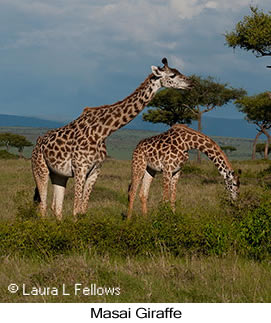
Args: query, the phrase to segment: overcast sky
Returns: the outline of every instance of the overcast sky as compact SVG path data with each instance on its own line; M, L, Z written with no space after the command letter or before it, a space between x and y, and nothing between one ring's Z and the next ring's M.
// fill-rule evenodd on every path
M34 116L63 121L71 120L79 115L85 106L95 106L112 103L129 95L151 72L150 65L161 65L161 57L167 57L170 66L177 68L186 75L196 74L204 77L213 76L219 81L237 87L244 87L250 95L270 90L271 71L264 66L271 65L271 58L256 58L253 54L238 49L234 50L225 46L224 32L232 30L237 22L250 12L249 5L255 5L267 12L271 9L270 0L144 0L42 0L0 0L0 113ZM226 106L208 114L211 116L235 118L242 117L235 108Z

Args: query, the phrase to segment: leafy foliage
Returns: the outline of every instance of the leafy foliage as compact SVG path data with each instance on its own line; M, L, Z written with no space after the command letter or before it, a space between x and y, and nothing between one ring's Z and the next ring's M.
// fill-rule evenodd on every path
M250 6L251 14L250 16L245 16L242 21L238 22L235 27L234 31L225 34L226 41L229 47L233 47L234 48L239 47L247 51L251 51L257 56L271 56L271 14L267 14L255 7Z
M261 260L270 255L271 251L271 246L270 242L271 236L271 206L270 201L260 206L256 209L254 211L250 211L247 215L241 222L239 226L238 238L242 251L248 256L257 259Z
M24 147L28 147L33 145L32 143L27 140L24 136L7 132L5 133L0 133L0 146L5 146L8 152L10 146L17 147L20 154L23 152Z
M0 150L0 159L6 159L4 160L13 159L18 159L18 156L11 153L5 150Z
M187 106L185 102L186 95L184 91L180 91L175 89L168 88L160 91L153 99L149 104L149 106L156 107L155 109L149 109L148 112L143 114L143 120L148 121L154 123L163 123L171 126L176 123L181 123L190 124L195 117L195 116L192 112Z
M208 112L219 106L222 106L228 103L232 100L239 98L246 93L243 89L235 89L225 84L216 82L214 78L210 77L205 79L199 76L193 75L190 78L193 84L193 88L188 91L182 91L170 89L165 89L158 92L148 106L155 107L155 109L151 109L146 113L143 114L143 120L155 123L161 122L171 126L175 123L189 123L194 119L198 119L201 114Z
M228 254L233 251L244 256L262 260L271 254L270 240L271 236L271 202L262 202L263 198L253 202L253 206L248 207L246 203L230 206L228 201L224 201L225 207L232 212L225 217L213 218L194 218L191 214L173 213L168 204L161 204L148 218L140 217L134 217L131 221L123 220L120 216L102 215L82 216L75 223L70 217L59 223L55 218L39 219L31 203L25 203L28 193L20 193L16 198L18 210L17 218L12 221L0 221L0 249L1 255L15 254L41 258L54 257L58 255L92 250L100 254L112 254L122 256L145 256L159 254L166 252L174 256L189 254L218 255ZM243 199L247 199L246 195Z
M260 134L264 133L267 137L269 146L271 143L271 137L267 130L271 127L271 101L269 92L265 92L257 95L251 96L246 96L240 99L236 100L236 104L239 110L240 111L246 114L246 119L250 122L256 124L259 128L253 144L253 148L252 159L255 159L256 143ZM267 160L268 149L265 149L265 157Z
M266 127L264 128L267 128L271 126L271 101L268 92L264 92L257 95L251 96L245 96L241 98L236 100L236 104L239 110L240 111L246 114L246 118L249 122L254 123L259 126L262 125Z
M229 145L225 146L221 146L221 149L225 151L226 153L229 152L231 153L232 152L237 150L236 147Z

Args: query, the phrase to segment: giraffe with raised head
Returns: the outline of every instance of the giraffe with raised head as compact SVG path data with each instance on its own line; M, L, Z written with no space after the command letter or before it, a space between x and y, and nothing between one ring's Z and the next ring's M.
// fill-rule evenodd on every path
M105 140L112 133L127 124L139 114L150 101L160 87L167 87L179 89L188 89L192 86L189 78L182 74L177 70L169 67L166 57L161 62L165 65L162 67L151 66L152 72L134 92L123 100L113 104L92 108L87 107L79 117L67 125L57 129L50 131L43 136L38 138L37 142L32 154L32 169L36 185L34 200L39 203L40 212L43 217L46 213L47 203L47 189L49 177L53 185L53 196L52 209L58 219L61 219L62 215L63 201L67 180L71 177L75 178L75 186L73 214L75 216L79 213L86 213L88 204L89 196L100 172L101 165L106 156L106 151Z
M196 149L205 153L218 169L219 173L223 176L227 190L229 191L232 199L236 200L239 193L239 177L235 174L231 164L225 154L217 144L209 137L182 124L176 124L167 131L159 135L144 139L140 141L133 153L132 164L132 181L129 188L129 199L128 218L131 217L134 202L138 186L142 181L142 185L139 194L141 201L143 215L147 214L147 200L151 183L154 177L157 172L163 172L163 201L170 201L172 209L175 210L176 194L176 186L181 173L181 168L188 159L188 151L192 149Z

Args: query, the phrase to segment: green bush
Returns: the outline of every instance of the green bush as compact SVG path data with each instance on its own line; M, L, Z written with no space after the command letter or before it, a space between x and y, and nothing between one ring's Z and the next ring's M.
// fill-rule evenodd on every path
M200 168L188 162L188 163L185 164L182 168L182 170L181 168L183 174L202 174L203 172Z
M240 223L238 229L238 239L239 247L242 253L249 257L256 259L261 260L265 258L271 254L271 200L261 205L253 211L249 211L244 217Z
M234 241L231 229L233 227L229 225L224 223L217 223L215 224L211 222L207 223L204 227L204 240L203 251L204 251L208 254L213 254L222 256L228 252L232 249L233 241Z
M0 220L0 255L18 254L22 256L27 256L43 258L54 257L61 254L68 254L72 252L85 252L92 250L99 254L107 254L119 256L146 256L158 254L165 252L174 256L192 254L214 255L221 256L234 252L247 257L262 260L271 255L271 204L266 195L255 200L248 194L243 195L238 203L232 204L225 200L222 209L229 210L218 218L211 216L195 216L179 212L173 213L169 205L163 203L147 217L135 216L129 221L122 218L120 211L116 210L114 215L104 211L100 214L79 216L77 221L73 220L72 216L66 218L60 222L53 217L41 218L37 215L35 204L28 202L30 193L20 192L16 195L15 202L17 206L17 217L12 221Z
M16 155L9 152L5 150L0 150L0 159L8 160L11 159L17 159L20 158Z
M268 167L262 171L258 173L258 177L263 177L267 175L271 175L271 165L268 166L270 167Z
M16 216L17 220L21 220L38 219L37 209L36 205L32 202L33 200L33 195L32 197L33 192L28 192L24 190L16 192L16 194L14 198L14 203L17 208L17 212Z

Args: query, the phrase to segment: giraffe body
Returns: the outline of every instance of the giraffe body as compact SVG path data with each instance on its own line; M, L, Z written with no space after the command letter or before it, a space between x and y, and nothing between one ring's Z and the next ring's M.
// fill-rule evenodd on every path
M152 72L138 88L129 96L123 100L110 105L106 105L94 108L85 108L83 112L78 118L67 125L57 129L50 131L43 136L38 138L37 142L32 154L32 169L36 185L35 195L34 198L39 204L42 217L46 214L47 189L49 177L53 185L53 196L52 209L59 220L62 216L62 209L66 185L69 178L74 176L75 180L75 189L73 214L85 213L88 205L89 196L100 172L101 165L106 157L106 151L105 140L112 133L128 123L140 113L153 97L158 89L162 87L169 87L181 89L189 89L191 85L190 80L184 75L175 69L168 67L167 60L163 59L164 67L158 67L152 66Z
M197 149L205 153L208 157L215 165L220 173L223 177L227 188L230 193L233 200L237 198L239 191L239 178L234 174L234 170L225 154L217 144L209 137L182 124L176 124L167 131L159 135L148 138L140 141L133 153L132 168L132 182L129 189L129 201L128 218L130 218L132 213L133 205L135 199L138 186L142 182L141 188L139 193L142 205L142 213L147 214L147 200L150 186L153 178L157 172L163 172L163 200L171 202L172 209L175 210L176 192L176 188L181 169L189 157L187 152L192 149Z

